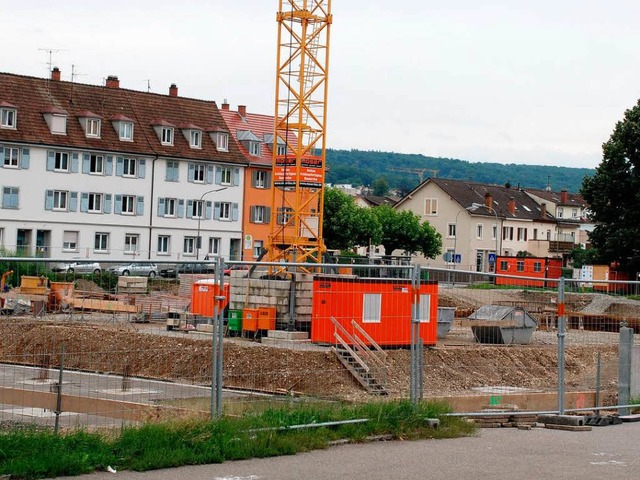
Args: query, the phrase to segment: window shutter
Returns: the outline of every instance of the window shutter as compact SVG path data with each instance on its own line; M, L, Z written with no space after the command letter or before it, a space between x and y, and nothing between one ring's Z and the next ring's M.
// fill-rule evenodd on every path
M88 202L89 194L84 192L81 194L80 211L83 212L88 212Z
M177 216L180 218L184 217L184 200L179 198L178 203Z
M30 161L30 149L27 148L23 148L21 157L20 162L20 168L23 169L29 169ZM2 157L2 153L0 150L0 158Z
M4 146L0 145L0 168L4 168Z
M52 190L47 190L45 194L45 210L52 210L53 208L54 194Z
M255 206L251 206L250 209L250 217L249 221L252 223L255 223L256 219L256 211L257 207Z
M159 198L158 203L157 217L162 217L164 216L165 202L165 198Z
M240 169L238 168L234 168L233 171L233 186L238 186L240 182Z
M136 216L140 216L144 215L144 197L142 196L138 196L136 200Z
M53 151L49 150L47 153L47 157L46 170L49 171L54 171L55 165L55 151Z
M233 221L237 221L239 216L239 212L238 203L233 203L232 206L232 219Z
M124 161L123 157L117 157L116 160L116 176L123 176L124 170Z
M251 185L252 187L256 187L257 183L257 177L258 171L254 170L252 170L251 173Z
M207 166L206 177L206 183L208 184L212 184L213 182L213 166L209 166L211 165Z
M78 205L78 192L70 192L69 211L73 211L73 212L77 211Z
M113 157L111 156L107 156L106 159L106 163L105 174L109 176L111 176L113 173Z
M189 163L188 168L188 182L194 182L195 174L195 166L193 163Z
M212 202L210 201L206 201L205 206L205 219L210 220L212 217Z
M193 200L188 200L187 203L187 217L192 218L193 218Z
M266 172L265 177L265 188L271 188L271 172Z
M271 221L271 208L269 207L265 207L265 223L270 223Z
M114 213L117 214L121 214L122 212L122 195L118 194L116 194L114 198Z
M146 162L144 159L140 159L139 161L138 170L138 178L144 179L146 175Z
M84 174L86 174L90 173L90 155L86 153L84 155L83 153L82 172Z
M111 212L112 195L110 194L105 194L103 213L108 214L112 213Z
M77 152L73 152L75 153L72 153L71 166L71 173L76 173L78 172L79 164L79 155Z
M213 217L214 219L219 220L220 218L220 213L221 203L219 202L214 202L214 208Z
M220 166L216 166L215 169L215 184L221 185L222 168Z

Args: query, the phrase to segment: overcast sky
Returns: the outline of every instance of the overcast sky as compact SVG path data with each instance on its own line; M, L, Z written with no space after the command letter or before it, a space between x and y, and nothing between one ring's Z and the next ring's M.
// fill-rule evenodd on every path
M640 96L640 2L628 0L443 1L427 0L333 0L327 139L330 148L390 151L485 161L583 167L594 167L601 161L601 147L626 109L632 107ZM107 75L118 75L122 87L138 90L168 93L169 84L177 83L180 95L222 102L226 98L234 109L244 103L250 112L273 114L278 0L111 0L97 3L84 0L0 0L1 27L0 71L44 77L48 75L49 48L55 65L62 69L62 80L70 80L73 64L81 83L102 84Z

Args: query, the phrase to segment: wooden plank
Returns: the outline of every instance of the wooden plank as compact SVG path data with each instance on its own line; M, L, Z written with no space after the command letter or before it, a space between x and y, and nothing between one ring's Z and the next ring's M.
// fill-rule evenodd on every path
M131 313L138 313L138 306L129 304L122 302L110 300L104 300L85 298L87 299L68 297L64 299L71 306L76 309L114 312Z
M550 429L568 431L591 431L593 427L589 426L583 426L567 425L549 424L545 424L545 428Z

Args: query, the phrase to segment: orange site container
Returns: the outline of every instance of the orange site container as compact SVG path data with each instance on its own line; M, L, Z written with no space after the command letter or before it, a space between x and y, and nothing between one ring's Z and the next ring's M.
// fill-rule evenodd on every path
M350 333L354 333L353 320L378 344L386 346L405 346L411 344L411 324L413 296L410 281L393 279L344 279L330 278L322 279L316 278L314 282L312 318L311 327L311 342L330 344L336 343L334 334L336 329L331 320L332 317ZM437 337L438 283L422 281L420 286L419 295L421 321L419 331L425 345L435 345ZM358 337L368 344L369 340L357 332Z
M219 295L219 287L213 278L195 281L192 286L191 305L191 313L207 317L213 317L214 313L214 309L215 297ZM223 294L225 298L219 308L224 309L227 305L229 301L229 294L230 284L226 282L223 286Z
M258 312L258 330L275 330L276 320L276 307L259 307Z
M242 330L247 331L254 332L258 330L259 309L255 308L244 308L243 313Z
M497 267L496 274L523 277L528 277L523 279L498 276L495 280L496 285L509 285L556 288L558 284L557 279L562 276L562 259L538 257L513 257L499 256L496 260ZM532 278L539 278L543 280L532 280ZM547 279L552 279L557 281L550 281Z

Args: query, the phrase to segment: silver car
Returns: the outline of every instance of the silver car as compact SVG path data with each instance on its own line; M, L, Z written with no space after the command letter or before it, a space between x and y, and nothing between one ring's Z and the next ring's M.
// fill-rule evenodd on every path
M128 275L137 276L147 276L152 278L158 276L158 269L156 263L144 262L135 262L128 264L109 268L109 272L119 276L130 276Z
M102 270L101 264L97 262L81 261L76 261L68 263L62 263L54 264L51 269L54 272L70 273L85 274L100 274Z

